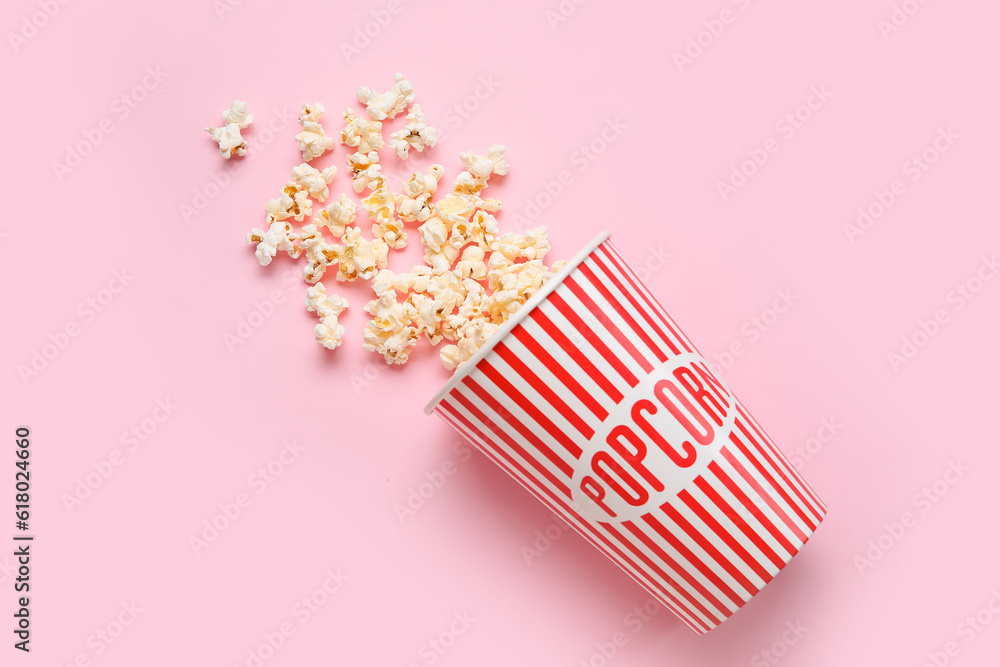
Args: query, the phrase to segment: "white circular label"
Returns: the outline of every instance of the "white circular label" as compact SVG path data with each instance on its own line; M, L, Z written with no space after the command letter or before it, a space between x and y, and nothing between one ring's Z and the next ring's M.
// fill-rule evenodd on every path
M735 421L735 398L702 356L685 352L667 361L630 389L586 445L574 471L572 489L575 508L584 517L592 521L617 522L636 519L673 498L707 468L729 437Z

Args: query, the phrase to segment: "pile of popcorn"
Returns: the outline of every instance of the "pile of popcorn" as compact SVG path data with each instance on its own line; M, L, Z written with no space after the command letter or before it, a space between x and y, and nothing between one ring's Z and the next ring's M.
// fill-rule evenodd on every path
M329 293L321 280L329 271L339 282L369 281L375 296L364 308L371 317L364 332L363 348L381 354L388 364L404 364L418 341L425 336L433 346L447 340L439 351L443 365L452 370L471 357L564 263L558 262L549 269L542 263L550 247L544 226L524 233L500 233L495 214L502 202L481 196L492 176L508 173L504 145L494 145L483 156L470 151L459 154L465 169L455 179L450 192L441 197L444 166L433 163L424 173L414 172L398 193L392 191L382 171L379 150L386 147L382 123L405 113L405 127L391 134L387 146L399 160L407 160L410 149L421 152L436 145L436 131L427 122L409 81L397 73L392 87L385 94L364 86L356 94L365 111L344 110L340 143L355 151L346 156L354 193L367 193L359 203L343 192L331 198L329 186L338 172L334 166L319 170L307 163L331 150L337 143L320 122L325 110L322 104L302 104L301 132L295 136L304 162L294 168L279 197L266 202L264 229L253 229L247 236L261 265L267 266L280 250L295 259L305 254L306 307L320 319L313 332L317 341L331 351L343 343L344 328L337 318L349 305L345 298ZM226 130L212 132L225 158L246 148L232 144L251 119L244 103L238 102L225 114ZM389 252L408 246L407 223L415 226L424 250L424 263L403 274L387 269ZM366 238L356 220L359 204L371 221L371 239Z

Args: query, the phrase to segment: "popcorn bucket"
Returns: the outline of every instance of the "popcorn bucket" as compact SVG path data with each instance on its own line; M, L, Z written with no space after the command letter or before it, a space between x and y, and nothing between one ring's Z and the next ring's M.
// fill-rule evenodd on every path
M827 508L620 256L605 232L596 238L537 293L457 372L424 409L439 415L629 575L698 634L708 632L736 612L788 563L821 523Z

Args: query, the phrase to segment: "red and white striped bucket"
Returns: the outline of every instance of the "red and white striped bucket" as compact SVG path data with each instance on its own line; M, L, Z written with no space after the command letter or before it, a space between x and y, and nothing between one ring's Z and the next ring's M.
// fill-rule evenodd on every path
M633 578L699 635L713 629L740 608L782 569L810 537L826 513L826 507L624 261L604 233L594 240L501 328L472 359L464 363L424 410L435 412Z

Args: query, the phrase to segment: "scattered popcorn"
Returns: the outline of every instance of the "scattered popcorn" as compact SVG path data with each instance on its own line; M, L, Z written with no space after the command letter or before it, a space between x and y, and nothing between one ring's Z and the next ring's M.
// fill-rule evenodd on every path
M455 272L463 278L471 278L477 280L481 280L487 277L487 270L484 251L479 246L469 246L463 251L455 268Z
M320 318L320 323L314 327L314 335L317 341L327 349L335 349L342 344L345 329L338 321L339 314L349 307L348 301L344 298L337 295L328 295L325 286L321 282L308 288L305 304L309 312L316 312Z
M269 200L265 206L265 211L268 222L290 218L300 221L312 214L312 201L307 190L302 189L295 181L288 181L282 191L282 195L276 199Z
M469 151L461 153L460 157L467 171L462 172L456 180L454 187L454 192L468 194L477 193L487 185L490 174L506 175L509 166L505 158L505 147L499 143L490 148L486 156L481 156Z
M367 187L376 187L378 182L384 178L381 173L381 166L379 163L379 153L372 151L366 154L358 152L348 156L348 163L352 172L352 185L355 192L360 193ZM375 181L376 186L371 185Z
M432 164L426 174L415 173L403 186L403 192L393 195L400 219L406 222L423 222L430 218L433 210L430 204L430 200L436 190L444 171L442 166L438 164Z
M308 162L320 156L328 150L332 150L335 144L335 139L326 135L324 127L319 123L319 119L325 112L324 106L320 103L312 105L303 103L302 108L302 114L298 119L304 130L294 137L298 141L303 161Z
M348 305L344 298L328 294L322 280L332 270L338 282L369 281L375 297L363 308L370 316L363 335L362 348L381 355L387 364L405 364L421 338L441 347L438 355L445 367L453 370L469 360L565 264L557 261L550 270L543 263L550 248L545 227L514 233L502 233L495 213L501 209L501 201L481 196L493 175L505 175L509 169L503 144L494 145L483 156L469 150L459 155L465 169L454 180L452 187L436 200L444 175L444 166L435 163L397 188L383 172L378 151L386 146L382 133L385 122L408 110L403 128L390 134L389 147L398 159L407 159L411 148L419 152L436 144L436 133L413 98L413 87L398 73L386 94L362 87L357 92L358 101L366 106L366 115L347 108L340 141L356 151L346 156L353 189L360 201L343 192L334 195L324 209L312 205L328 200L337 168L316 169L307 163L332 148L333 142L318 121L324 112L323 105L303 105L302 132L296 136L304 162L296 167L278 197L265 204L266 230L254 229L246 236L260 264L268 265L281 250L294 260L305 254L302 276L308 286L305 305L320 318L313 335L325 348L334 349L343 343L344 329L337 317ZM423 262L401 274L388 269L388 251L407 247L406 223L415 223L423 251ZM359 205L372 222L372 240L365 238L356 220ZM233 118L249 122L250 117L234 105Z
M401 364L407 362L410 351L419 339L419 331L412 323L417 310L409 303L400 303L396 300L394 291L389 287L378 298L369 302L364 309L373 316L367 325L364 334L364 349L382 354L388 364Z
M396 219L394 198L385 179L381 179L376 187L369 196L362 201L362 205L374 223L372 227L373 234L376 238L384 240L389 247L395 249L404 248L407 244L407 234L402 230L403 222Z
M330 193L328 185L332 180L337 172L336 166L331 166L321 171L304 162L292 170L293 181L299 189L307 192L310 196L322 203Z
M340 262L344 249L339 245L327 243L318 227L314 223L302 227L299 233L290 235L290 239L295 243L297 254L306 253L307 262L303 269L303 279L308 283L314 283L321 279L329 265Z
M358 148L358 152L366 154L372 151L376 151L384 147L384 140L382 136L382 121L371 120L363 116L356 116L352 109L348 109L342 114L346 125L341 135L341 140L344 145Z
M407 159L410 146L421 153L425 147L433 147L436 143L436 130L427 124L420 105L414 104L406 117L407 123L403 130L392 133L389 148L395 151L399 159Z
M381 94L369 87L362 87L357 90L357 98L359 102L366 105L368 114L372 120L383 120L387 118L391 119L404 110L414 100L414 93L411 83L405 79L401 73L396 73L394 77L394 85L387 93Z
M356 218L356 204L350 197L342 193L339 198L317 213L314 219L319 217L318 224L325 224L333 235L337 237L343 237L347 226L354 222Z
M343 237L344 247L339 262L339 268L337 276L337 281L353 281L359 278L367 280L372 278L379 269L387 268L388 245L381 239L367 240L362 237L360 229L355 226L347 227Z
M477 155L471 151L461 153L460 157L467 170L476 178L488 179L491 174L503 175L507 173L509 166L505 158L505 147L501 143L491 147L485 157Z
M246 235L248 244L256 244L255 254L261 266L268 266L279 249L286 251L293 245L288 236L292 231L291 225L287 222L275 221L270 226L266 232L256 228Z
M241 134L241 129L245 129L253 120L253 116L248 113L247 103L239 100L233 102L230 108L222 112L223 122L223 127L208 127L204 130L212 135L212 140L219 145L220 154L228 160L234 154L238 156L245 156L247 145Z

